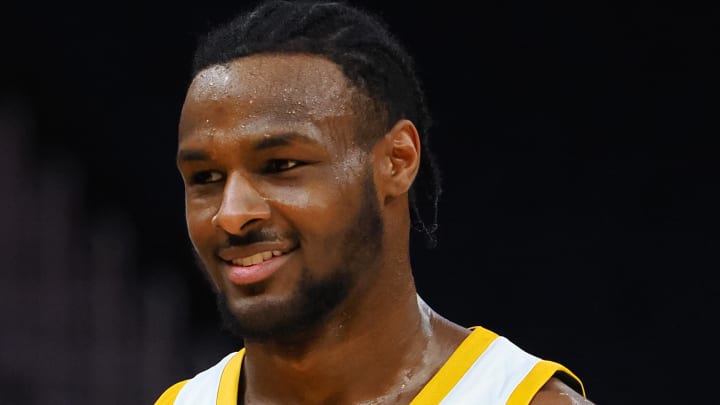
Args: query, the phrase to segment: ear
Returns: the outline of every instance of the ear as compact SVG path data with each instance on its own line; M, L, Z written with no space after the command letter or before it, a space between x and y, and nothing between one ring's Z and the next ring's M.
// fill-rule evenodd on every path
M410 120L402 119L397 122L373 148L375 177L377 190L384 199L388 197L396 197L407 192L413 184L419 168L421 155L420 139L416 128Z

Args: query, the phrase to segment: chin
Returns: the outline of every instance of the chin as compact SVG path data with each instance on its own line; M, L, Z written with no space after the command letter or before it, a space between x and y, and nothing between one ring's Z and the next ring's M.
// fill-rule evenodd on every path
M303 279L292 294L284 297L272 296L265 294L245 294L241 297L235 297L222 294L217 294L217 306L222 318L224 329L234 335L243 339L261 340L291 337L317 327L333 314L349 294L354 279L348 275L321 281L311 281L307 279Z

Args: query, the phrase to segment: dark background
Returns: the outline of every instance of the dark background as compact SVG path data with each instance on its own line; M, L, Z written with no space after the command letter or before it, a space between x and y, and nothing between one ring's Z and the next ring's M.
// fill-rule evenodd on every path
M508 1L464 3L362 2L382 15L415 56L435 120L432 143L444 172L438 247L430 252L416 239L414 260L419 292L437 311L462 324L487 326L537 355L564 363L584 379L590 398L600 404L711 403L716 373L705 369L717 363L718 257L718 122L716 77L718 73L718 7L681 2L566 2ZM189 78L189 64L196 36L241 7L243 2L186 3L30 2L3 4L0 116L1 252L5 258L0 275L0 404L150 404L167 385L204 369L236 346L219 328L212 294L193 262L185 232L182 184L174 166L177 119Z

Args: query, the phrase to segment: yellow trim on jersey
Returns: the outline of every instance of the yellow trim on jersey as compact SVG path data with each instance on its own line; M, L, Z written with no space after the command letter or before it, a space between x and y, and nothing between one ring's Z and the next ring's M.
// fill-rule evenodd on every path
M547 360L540 360L531 370L528 374L518 385L508 399L507 405L526 405L537 393L545 383L547 383L554 374L559 371L563 372L574 378L580 386L582 395L586 396L584 388L580 379L567 368L555 362Z
M239 382L242 363L244 355L245 349L243 348L236 353L227 363L224 368L220 379L216 404L219 405L237 405Z
M559 371L562 371L570 376L576 381L579 386L581 393L583 397L587 398L587 394L583 383L581 379L566 367L556 363L557 366ZM550 361L544 360L544 361L553 363Z
M477 326L472 328L471 334L466 337L456 349L446 362L431 379L428 383L411 402L410 405L434 405L439 403L452 389L472 365L482 352L484 352L493 340L499 336L495 333L482 327Z
M174 384L165 390L159 398L155 401L154 405L172 405L174 402L179 392L182 388L190 379L185 379L187 380L180 381Z
M412 401L409 405L438 405L458 383L472 366L478 358L499 335L479 326L471 328L472 332L460 344L446 362ZM515 388L507 401L507 405L526 405L549 379L559 371L565 373L577 382L583 396L587 396L581 380L573 373L561 364L547 360L539 360ZM238 396L240 374L245 351L244 347L229 359L223 368L217 388L216 405L236 405ZM153 405L173 405L180 391L190 379L176 383L168 388Z

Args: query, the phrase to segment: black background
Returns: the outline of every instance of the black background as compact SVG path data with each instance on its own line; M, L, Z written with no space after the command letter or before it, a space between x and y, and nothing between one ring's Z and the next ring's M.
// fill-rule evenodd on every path
M569 366L584 380L591 398L600 404L711 402L715 371L702 371L718 357L716 345L718 245L717 135L718 8L682 2L497 2L362 2L382 15L415 57L435 121L432 142L444 174L444 193L440 208L439 247L429 252L416 242L414 259L419 292L438 312L464 325L480 324L506 336L529 351ZM200 329L217 330L213 297L193 264L184 227L182 185L174 166L176 124L189 76L189 63L196 35L241 7L244 2L166 3L74 2L12 3L3 17L3 96L23 106L32 121L31 148L38 161L70 160L85 184L83 215L92 218L120 211L137 234L138 280L161 280L169 273L183 276L192 308L186 317ZM153 266L164 269L151 274L140 269Z

